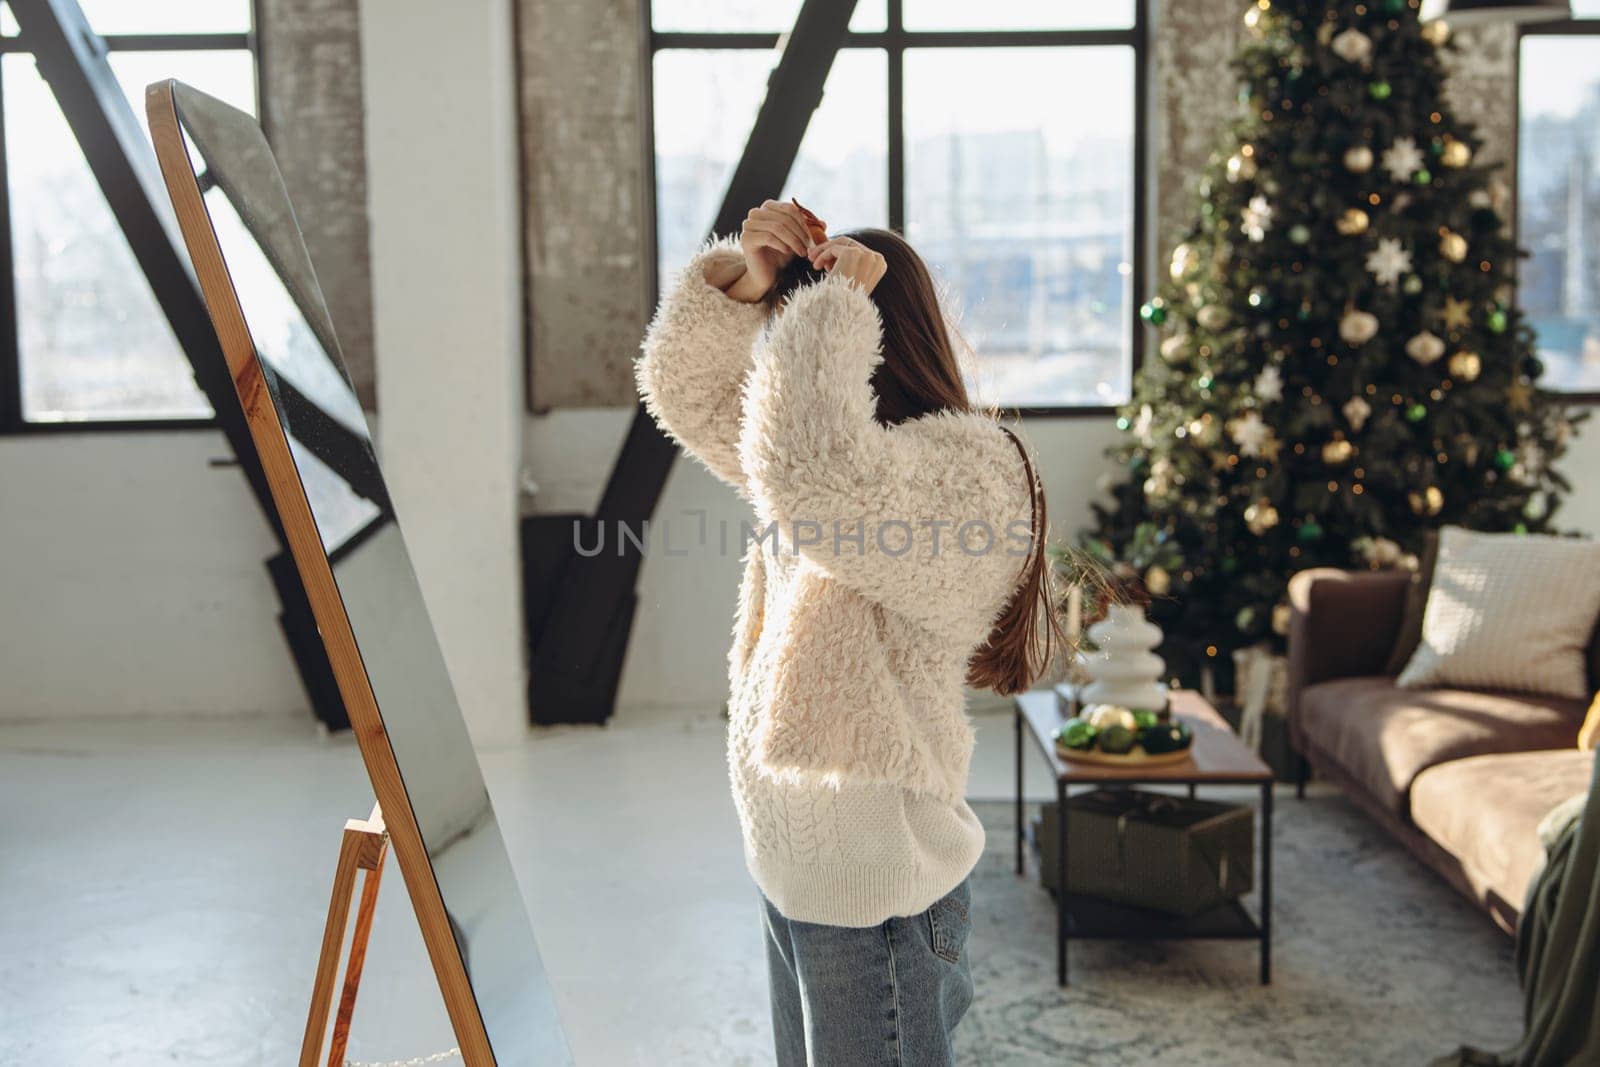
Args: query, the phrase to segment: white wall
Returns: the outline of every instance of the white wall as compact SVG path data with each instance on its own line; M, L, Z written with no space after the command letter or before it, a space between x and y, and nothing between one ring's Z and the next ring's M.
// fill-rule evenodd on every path
M208 715L242 713L309 714L307 701L277 625L275 593L262 562L276 551L274 539L237 467L208 467L213 457L231 457L230 448L217 430L164 432L56 434L0 438L0 720L167 712Z
M518 476L522 447L522 316L511 17L507 0L469 0L442 7L430 0L365 0L361 5L378 391L384 469L473 739L480 745L511 741L525 733L527 721L518 532Z

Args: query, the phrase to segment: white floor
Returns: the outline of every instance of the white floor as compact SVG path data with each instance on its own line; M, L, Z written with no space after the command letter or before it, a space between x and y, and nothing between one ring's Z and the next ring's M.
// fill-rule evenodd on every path
M353 741L299 721L144 720L0 725L0 1064L283 1064L296 1056L340 831L346 817L365 816L373 800ZM764 1011L765 978L755 890L743 867L725 769L720 718L641 709L602 728L545 729L517 748L480 754L578 1066L764 1064L772 1061ZM351 1056L363 1060L402 1058L449 1048L453 1043L399 876L391 867L385 883L352 1034ZM1005 712L980 715L971 793L980 798L1010 797L1014 770L1012 719ZM1030 791L1045 796L1045 764L1028 750Z

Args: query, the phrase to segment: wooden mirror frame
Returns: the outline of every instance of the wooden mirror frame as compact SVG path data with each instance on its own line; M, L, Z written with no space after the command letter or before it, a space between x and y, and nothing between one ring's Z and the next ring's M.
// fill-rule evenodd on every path
M420 926L462 1057L468 1067L491 1067L496 1063L482 1018L367 672L276 408L189 157L181 129L172 79L148 86L145 107L160 168L278 514L310 604ZM343 826L343 814L330 812L330 827Z

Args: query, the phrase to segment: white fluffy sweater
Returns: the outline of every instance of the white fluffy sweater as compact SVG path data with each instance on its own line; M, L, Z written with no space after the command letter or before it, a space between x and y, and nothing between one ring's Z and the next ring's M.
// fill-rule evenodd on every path
M728 764L748 869L779 911L795 920L858 927L921 911L955 887L973 868L984 846L983 829L964 798L974 738L964 703L966 667L1017 587L1028 544L1031 508L1026 469L1016 446L990 415L939 411L889 428L877 422L870 376L883 357L877 308L859 288L836 276L802 287L770 322L765 307L736 301L704 280L713 257L740 256L731 239L708 244L682 272L649 327L635 371L645 405L663 429L750 503L754 510L728 667L731 690Z

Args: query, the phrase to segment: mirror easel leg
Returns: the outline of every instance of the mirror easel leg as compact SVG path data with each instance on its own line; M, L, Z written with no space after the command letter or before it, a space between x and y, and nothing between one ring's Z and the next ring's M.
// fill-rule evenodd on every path
M328 1062L336 1066L342 1062L373 919L387 845L387 836L380 809L375 806L368 820L348 820L343 833L300 1057L300 1067L317 1067L325 1036L357 872L364 872L362 890Z

